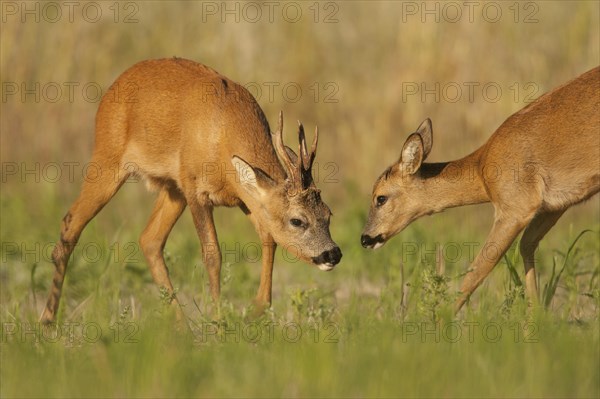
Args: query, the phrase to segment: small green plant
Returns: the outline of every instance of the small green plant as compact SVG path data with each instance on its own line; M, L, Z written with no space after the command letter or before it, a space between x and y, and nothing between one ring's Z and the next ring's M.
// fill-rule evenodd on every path
M566 253L563 258L563 262L560 271L556 274L557 258L555 255L553 258L553 262L552 273L548 281L544 286L542 294L542 303L545 309L549 308L556 293L556 291L562 275L568 263L571 252L575 253L574 249L576 244L583 235L587 233L593 231L588 229L581 232L570 245Z
M121 323L125 322L126 317L127 318L131 311L131 307L132 306L129 305L125 306L119 316L119 318L118 322Z
M165 307L170 306L172 302L175 298L176 297L177 289L174 289L172 293L170 293L168 289L166 287L162 286L159 289L159 297L161 302Z
M295 316L298 322L305 320L310 323L317 324L324 323L330 319L334 312L334 308L326 303L322 296L315 299L314 294L318 291L313 288L306 290L301 290L299 289L290 294L291 301L291 305L294 310Z
M421 296L418 305L419 312L434 323L440 321L441 312L451 304L454 297L448 293L450 278L438 273L432 266L426 266L422 272L421 277Z
M501 314L508 316L512 311L514 306L517 301L523 301L525 298L525 288L515 265L518 261L518 251L514 250L512 258L505 254L504 259L506 263L509 274L508 285L505 290L504 295L504 300L501 306Z

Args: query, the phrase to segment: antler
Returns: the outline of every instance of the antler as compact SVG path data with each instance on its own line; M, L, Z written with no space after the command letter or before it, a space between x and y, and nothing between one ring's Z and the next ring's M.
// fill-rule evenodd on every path
M316 150L318 142L318 129L319 128L315 127L315 133L312 144L310 154L307 149L305 136L304 129L302 123L298 120L299 129L299 133L300 151L302 162L303 170L310 171L313 163L316 156Z
M302 182L302 187L305 188L309 187L313 183L312 174L312 166L316 155L316 151L318 140L318 128L315 126L315 133L310 152L308 152L303 124L298 120L299 130L299 152L300 156L297 162L297 166Z
M302 123L298 120L299 130L299 156L294 160L290 156L283 142L283 114L280 110L279 119L279 124L277 132L273 133L273 142L277 156L284 168L287 176L291 183L301 189L306 189L313 183L312 172L312 166L315 158L318 141L318 128L315 128L315 134L310 152L308 151L304 129Z
M285 170L287 176L289 180L293 183L297 182L298 174L296 173L297 169L292 160L287 152L283 142L282 131L283 133L283 113L284 112L280 111L279 116L278 128L276 132L272 134L273 141L276 154L278 158Z

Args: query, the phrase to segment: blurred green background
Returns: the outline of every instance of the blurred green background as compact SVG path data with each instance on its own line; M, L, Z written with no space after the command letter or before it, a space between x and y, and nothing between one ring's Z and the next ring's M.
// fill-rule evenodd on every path
M318 349L317 355L334 357L318 371L333 374L347 360L354 374L312 386L316 371L312 358L281 365L290 373L299 366L297 390L269 390L252 377L241 378L240 389L250 395L300 396L304 395L395 396L401 391L410 396L495 396L596 396L598 392L598 328L593 328L580 343L585 356L565 363L580 368L585 376L559 372L544 364L533 376L527 372L539 362L513 354L505 361L521 372L502 371L503 378L515 381L516 389L510 392L483 371L476 385L457 371L476 360L468 345L461 349L454 367L444 368L447 355L432 347L399 345L392 335L377 335L405 319L421 320L423 306L434 306L414 288L413 302L400 306L407 281L429 282L421 271L432 267L451 278L444 289L454 293L470 261L467 252L436 261L435 255L447 247L482 242L492 222L492 208L489 204L452 210L414 223L381 250L369 253L358 244L375 178L398 157L405 138L428 116L433 120L435 144L428 161L442 161L460 157L479 147L507 117L541 94L600 64L600 3L593 1L485 2L409 2L377 1L325 2L218 2L182 1L45 3L4 1L2 7L0 70L2 85L0 153L2 162L1 219L0 316L3 322L35 322L44 305L54 267L46 257L58 236L60 220L78 193L94 141L94 117L100 96L121 72L140 60L176 56L201 62L249 88L273 125L279 109L284 111L287 143L295 141L295 121L299 118L310 131L316 123L321 134L317 159L317 183L334 214L331 233L344 252L343 262L330 274L277 256L274 283L274 317L314 316L344 324L345 347ZM113 322L123 315L142 325L159 305L159 295L136 244L154 202L142 183L127 183L85 231L79 243L101 253L84 256L83 248L72 257L61 307L63 320ZM69 356L53 346L47 351L3 344L2 375L4 395L112 395L228 395L225 370L213 371L210 389L156 383L139 390L117 378L110 359L125 367L134 367L115 352L95 346L78 361L101 357L106 364L97 370L69 366ZM579 253L571 259L552 304L553 323L598 322L598 293L600 200L598 196L566 213L540 246L540 288L552 279L552 261L560 265L570 244L582 229L594 229L578 242ZM258 239L249 222L238 210L219 209L216 214L218 234L225 247L223 296L233 314L243 312L258 287L259 264L239 254ZM172 232L167 248L171 276L190 318L201 321L206 303L206 284L195 231L187 211ZM500 316L515 287L506 263L501 263L475 295L474 315L484 320ZM401 356L411 369L411 355L458 384L456 391L439 382L435 373L421 375L418 368L397 380L381 373L378 358L389 368ZM35 373L40 382L22 391L19 384L37 362L53 364L54 355L62 362L62 377L55 380ZM212 361L237 359L239 367L253 364L254 347L210 347ZM556 355L564 360L580 331L567 330ZM383 342L394 348L375 355L358 348ZM78 371L87 376L74 391L63 387ZM186 357L187 346L174 355L163 360L168 365ZM272 350L279 355L304 349L280 345ZM509 346L488 347L492 357L512 350ZM259 349L259 365L271 364L274 358ZM536 356L552 363L547 348L538 346ZM509 255L520 275L523 267L513 250ZM416 388L410 378L423 378L428 388ZM405 243L417 244L418 252L407 254ZM151 379L150 365L139 372ZM147 364L161 363L159 352ZM368 335L371 321L381 323ZM152 349L137 346L139 356Z

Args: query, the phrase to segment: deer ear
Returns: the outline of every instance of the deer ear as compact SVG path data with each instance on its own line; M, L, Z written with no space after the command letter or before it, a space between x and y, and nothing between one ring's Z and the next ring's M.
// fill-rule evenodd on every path
M400 159L400 167L403 172L412 175L420 168L424 158L424 149L422 137L417 133L413 133L407 139L403 147Z
M265 173L260 169L254 168L242 159L236 156L233 156L231 161L237 173L237 177L240 184L245 190L249 194L255 198L259 198L265 195L268 189L276 183Z
M423 160L425 160L429 154L431 150L433 143L433 139L432 124L431 120L427 117L421 124L417 130L416 133L421 137L423 145Z

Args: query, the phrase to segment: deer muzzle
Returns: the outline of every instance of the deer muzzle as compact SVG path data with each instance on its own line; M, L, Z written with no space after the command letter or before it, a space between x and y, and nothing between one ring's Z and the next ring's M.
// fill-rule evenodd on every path
M325 271L329 271L333 269L335 265L339 263L342 257L342 253L339 247L335 246L333 249L326 251L322 252L319 256L313 257L312 260L321 270Z
M380 234L374 237L369 236L371 235L363 234L361 237L361 243L364 248L369 248L376 249L382 246L385 241L382 234Z

